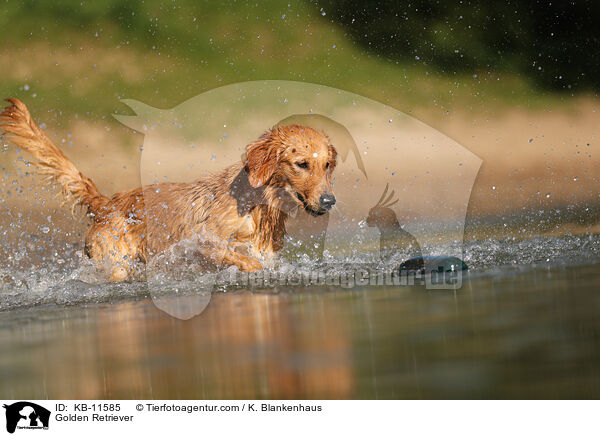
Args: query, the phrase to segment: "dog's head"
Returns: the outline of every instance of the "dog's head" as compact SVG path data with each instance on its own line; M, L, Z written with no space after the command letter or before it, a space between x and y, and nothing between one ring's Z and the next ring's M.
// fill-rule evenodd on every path
M284 189L297 204L313 215L322 215L332 208L336 201L335 197L332 191L331 175L336 165L337 153L326 134L306 126L294 125L287 126L277 126L263 134L259 139L247 146L245 166L250 184L254 188L268 186Z

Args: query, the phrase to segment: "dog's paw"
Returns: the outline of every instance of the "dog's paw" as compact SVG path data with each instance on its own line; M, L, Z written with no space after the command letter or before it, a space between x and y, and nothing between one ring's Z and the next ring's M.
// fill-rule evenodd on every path
M110 278L109 280L113 282L121 282L127 280L129 276L129 273L127 269L121 266L115 266L111 271Z
M263 265L257 260L252 258L247 258L246 260L239 265L238 264L239 269L243 272L255 272L263 269Z

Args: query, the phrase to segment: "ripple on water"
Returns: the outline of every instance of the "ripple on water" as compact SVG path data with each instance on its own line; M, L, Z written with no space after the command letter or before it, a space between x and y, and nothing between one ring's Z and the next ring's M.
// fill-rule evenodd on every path
M124 283L109 283L98 273L96 264L83 256L80 249L70 247L62 241L59 248L53 246L48 248L51 253L47 258L27 258L27 247L21 247L21 255L7 256L0 267L0 310L5 310L43 305L77 305L147 297L150 293L147 284L141 280ZM596 263L600 260L600 235L580 235L556 237L536 237L525 240L509 238L501 240L494 239L470 241L463 244L464 260L469 266L469 274L509 274L526 271L540 265L559 265L566 266ZM375 264L384 271L406 259L404 252L394 253L385 263L378 262L376 253L364 253L343 257L337 257L326 253L324 260L316 261L307 256L291 256L283 260L279 268L288 271L310 272L324 268L330 270L333 263L339 273L358 264ZM429 248L434 252L444 253L444 244ZM208 280L199 278L199 282L212 283ZM54 255L61 249L60 256ZM143 270L137 277L143 277Z

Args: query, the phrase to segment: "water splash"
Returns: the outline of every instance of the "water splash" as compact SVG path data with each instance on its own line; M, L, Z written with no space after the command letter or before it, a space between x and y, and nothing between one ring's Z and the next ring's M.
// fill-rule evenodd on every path
M139 265L140 271L137 282L111 283L97 271L97 265L85 257L78 248L66 248L63 240L59 245L65 250L61 255L62 263L51 259L46 262L27 262L27 256L8 258L0 269L0 311L44 305L59 305L64 306L114 302L129 299L149 298L148 288L143 278L143 265ZM598 263L600 259L600 235L584 234L569 236L547 237L540 236L522 240L514 238L478 240L464 243L464 260L469 266L468 275L500 275L531 271L538 266L568 266ZM383 271L397 265L407 258L409 252L396 251L382 261L377 250L357 252L341 256L326 250L323 258L318 260L299 250L297 243L287 245L277 270L270 268L269 272L308 274L325 269L336 274L343 274L357 265L371 265ZM196 271L175 285L162 277L152 277L155 283L162 279L165 286L158 292L160 297L195 295L199 290L214 283L227 283L227 286L216 286L210 290L217 292L226 292L246 286L246 282L237 285L229 280L237 270L232 267L226 270L202 275ZM432 252L444 253L446 244L433 245L427 248ZM311 291L325 291L326 287L312 287ZM278 291L285 291L286 287L280 287ZM266 289L256 289L257 293Z

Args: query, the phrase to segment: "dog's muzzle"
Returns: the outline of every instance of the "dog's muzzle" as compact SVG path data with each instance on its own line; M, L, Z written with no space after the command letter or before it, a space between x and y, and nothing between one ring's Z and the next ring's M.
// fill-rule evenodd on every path
M307 212L314 216L320 216L326 213L335 203L335 197L331 194L323 194L320 198L319 205L319 209L315 209L310 206L306 201L304 197L300 193L296 193L296 197L301 201L306 212ZM329 206L323 206L322 200L324 195L328 195L332 197L334 201L331 201L331 198L325 200L325 203Z
M319 203L320 207L326 210L330 210L335 204L336 200L335 196L331 193L325 193L321 195L319 199Z

